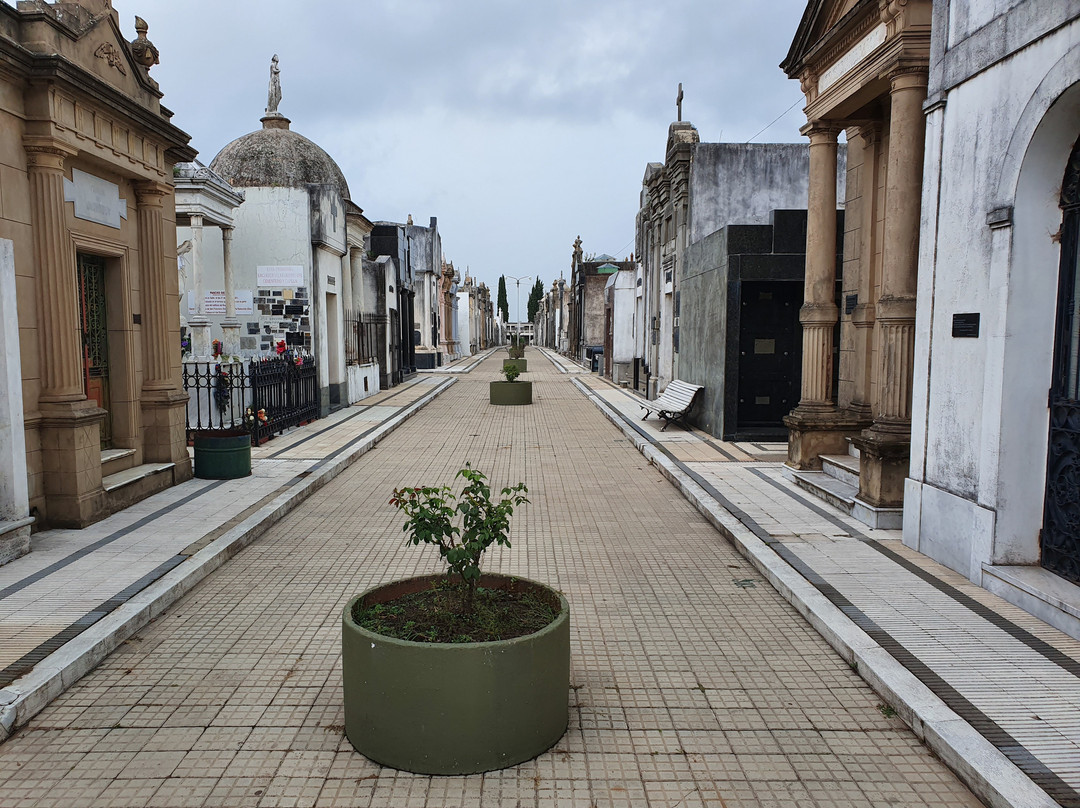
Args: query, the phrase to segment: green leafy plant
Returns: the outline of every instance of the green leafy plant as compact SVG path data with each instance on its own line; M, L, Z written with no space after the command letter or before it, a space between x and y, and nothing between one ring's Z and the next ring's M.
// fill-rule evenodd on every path
M508 364L503 367L502 372L507 382L515 382L521 371L516 364Z
M408 536L407 541L413 545L428 544L437 546L450 575L459 577L466 590L466 608L470 613L474 607L476 588L481 576L480 562L484 553L492 544L509 547L508 531L515 506L528 502L525 483L502 489L498 499L493 500L487 476L467 463L454 477L464 479L465 485L458 495L449 486L394 489L390 503L406 514L406 521L403 530Z

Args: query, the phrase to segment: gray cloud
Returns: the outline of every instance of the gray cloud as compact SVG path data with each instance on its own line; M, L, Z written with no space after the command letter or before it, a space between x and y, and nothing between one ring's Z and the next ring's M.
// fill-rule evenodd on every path
M647 161L662 159L678 81L685 87L684 117L696 123L703 140L746 140L799 99L798 87L778 70L805 4L799 0L749 4L727 0L544 0L408 0L274 2L249 0L113 0L129 38L136 12L147 20L163 62L153 70L177 125L189 132L206 163L231 139L256 128L266 102L269 57L280 55L283 86L282 109L297 130L323 146L343 167L355 200L374 219L439 218L447 257L494 286L500 273L539 275L547 283L568 269L572 240L580 233L588 251L626 254L631 250L640 183ZM800 103L758 140L799 140Z

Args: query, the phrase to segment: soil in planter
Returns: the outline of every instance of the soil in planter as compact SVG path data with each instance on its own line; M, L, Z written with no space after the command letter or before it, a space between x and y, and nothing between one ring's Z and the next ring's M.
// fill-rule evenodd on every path
M441 583L430 589L402 596L388 602L369 605L355 604L352 617L359 626L378 634L408 641L436 643L469 643L511 639L539 631L555 620L559 613L559 606L533 592L477 587L473 612L466 613L466 588L458 583Z

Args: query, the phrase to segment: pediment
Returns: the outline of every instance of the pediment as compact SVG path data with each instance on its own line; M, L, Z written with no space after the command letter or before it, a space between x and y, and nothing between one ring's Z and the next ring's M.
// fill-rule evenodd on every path
M840 33L840 29L848 27L855 19L869 13L878 14L878 0L809 0L787 56L780 66L791 77L796 77L807 58L825 41L833 38Z
M78 42L82 65L103 80L130 97L146 102L150 101L147 94L155 100L161 97L155 82L149 78L147 70L134 60L130 44L124 37L112 12L98 16L93 24L83 31Z

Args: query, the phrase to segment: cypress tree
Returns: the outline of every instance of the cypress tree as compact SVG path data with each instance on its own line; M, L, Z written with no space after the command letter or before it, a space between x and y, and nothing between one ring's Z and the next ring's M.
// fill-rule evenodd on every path
M539 308L540 303L544 295L545 288L543 283L538 277L528 297L527 310L527 318L529 322L533 321Z
M498 285L497 300L497 311L502 313L502 318L504 323L509 322L508 300L505 276L500 276Z

